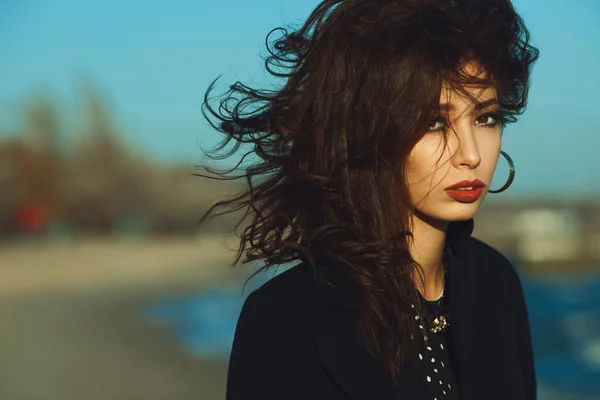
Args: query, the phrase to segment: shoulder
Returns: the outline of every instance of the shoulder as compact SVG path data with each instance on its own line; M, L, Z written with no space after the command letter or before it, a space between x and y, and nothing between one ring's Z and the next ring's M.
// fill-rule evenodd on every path
M497 276L504 276L516 274L516 270L512 262L502 253L493 247L479 239L471 237L468 244L467 260L474 265L478 270L482 270L486 275Z
M481 240L474 237L470 237L468 242L469 256L477 258L480 262L483 258L484 259L489 262L493 262L497 264L501 264L505 266L511 264L509 260L499 251L490 245L486 243Z
M522 303L523 293L521 279L517 270L511 261L499 251L493 247L479 239L471 237L469 240L467 259L472 271L476 275L478 283L483 291L489 294L495 294L495 299L503 299L507 302L512 303Z
M317 296L313 269L307 264L302 263L285 270L269 280L249 295L244 303L236 328L229 361L227 384L227 399L286 399L341 398L322 366L319 356L318 336L325 322L334 321L336 316L325 312L326 308Z
M303 262L287 268L270 279L250 294L246 300L244 305L246 309L250 309L254 312L264 313L275 312L282 309L289 310L295 307L306 306L314 302L315 297L313 273L309 266Z
M265 337L282 337L292 335L302 335L308 328L309 322L317 316L319 305L316 294L312 270L307 264L301 263L285 270L272 278L248 295L242 307L238 322L238 331L242 333L251 331Z

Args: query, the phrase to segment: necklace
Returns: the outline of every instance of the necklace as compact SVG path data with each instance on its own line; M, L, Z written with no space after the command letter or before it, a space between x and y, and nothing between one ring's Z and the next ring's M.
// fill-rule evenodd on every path
M446 280L448 273L447 260L448 254L445 250L442 260L444 271L444 277L442 293L438 299L434 301L428 301L421 296L425 312L426 310L426 318L429 331L433 333L446 332L450 325L449 313L444 306L444 298L446 294Z

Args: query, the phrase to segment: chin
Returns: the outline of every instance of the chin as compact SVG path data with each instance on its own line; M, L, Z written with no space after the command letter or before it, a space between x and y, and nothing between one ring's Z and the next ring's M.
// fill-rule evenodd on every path
M446 204L435 206L435 209L422 209L418 210L418 214L420 214L421 219L442 221L445 222L455 222L468 220L474 217L479 208L481 201L479 200L473 203L462 203L456 202L450 205Z

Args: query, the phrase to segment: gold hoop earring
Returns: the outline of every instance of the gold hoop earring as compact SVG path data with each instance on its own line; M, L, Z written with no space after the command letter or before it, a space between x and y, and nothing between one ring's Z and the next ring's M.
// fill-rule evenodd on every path
M488 193L499 193L505 191L512 183L514 179L515 175L515 167L513 161L509 155L503 151L500 151L500 155L501 153L506 159L508 163L509 167L509 174L508 179L506 182L500 189L496 190L488 190Z

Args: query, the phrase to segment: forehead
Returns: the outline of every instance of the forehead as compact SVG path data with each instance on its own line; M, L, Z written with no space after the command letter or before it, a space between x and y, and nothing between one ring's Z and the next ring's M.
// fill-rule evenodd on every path
M495 87L490 85L482 86L484 85L464 85L460 89L454 88L442 88L440 95L440 104L475 104L493 98L497 98L497 91Z
M497 92L496 88L492 83L487 73L481 65L473 62L469 62L462 65L460 69L460 76L466 78L467 82L472 79L474 83L458 84L455 82L443 82L440 95L440 103L447 103L451 104L458 103L463 103L472 104L487 100L491 98L497 98Z

